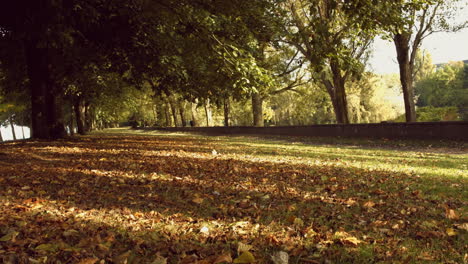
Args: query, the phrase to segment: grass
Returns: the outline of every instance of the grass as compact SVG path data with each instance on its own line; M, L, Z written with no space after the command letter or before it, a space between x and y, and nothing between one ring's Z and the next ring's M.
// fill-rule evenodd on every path
M386 140L236 136L210 136L193 134L116 129L54 142L30 141L4 143L0 152L0 253L4 261L82 263L162 263L163 258L170 263L214 263L223 256L239 257L239 243L247 244L257 263L271 263L270 256L278 251L288 252L290 263L462 263L467 261L467 212L468 154L465 142L396 141Z

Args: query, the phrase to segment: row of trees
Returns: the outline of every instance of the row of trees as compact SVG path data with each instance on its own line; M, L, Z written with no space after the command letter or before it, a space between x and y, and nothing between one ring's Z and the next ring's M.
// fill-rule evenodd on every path
M413 84L416 71L415 58L422 41L428 35L441 30L457 30L465 25L450 26L451 11L458 1L446 2L442 0L375 1L365 0L346 1L328 0L256 0L252 1L166 0L157 1L143 0L86 1L44 0L35 1L17 0L0 9L0 86L6 102L14 102L25 111L30 110L28 117L6 114L31 125L33 138L57 138L65 136L65 124L81 133L93 128L115 125L125 117L137 122L159 123L163 125L184 125L201 123L198 110L203 109L207 125L212 125L213 108L222 109L225 126L234 122L230 119L241 112L234 106L243 104L248 97L251 101L252 123L256 126L264 126L266 102L270 103L277 116L286 115L279 106L288 103L286 93L296 93L305 105L321 106L316 109L304 110L321 112L323 116L311 121L344 123L375 120L379 107L370 104L368 99L375 95L370 87L379 80L364 71L372 39L379 35L394 40L400 67L400 78L405 103L406 121L416 121ZM301 114L285 111L296 119ZM328 118L332 111L335 118Z

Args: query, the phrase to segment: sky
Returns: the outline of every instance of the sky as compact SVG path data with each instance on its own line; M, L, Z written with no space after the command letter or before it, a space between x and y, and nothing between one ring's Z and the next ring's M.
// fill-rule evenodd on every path
M426 49L431 55L434 64L443 63L450 61L468 60L468 27L463 30L455 33L435 33L423 40L421 49ZM381 74L398 73L398 66L396 58L396 51L393 42L384 40L377 38L374 42L374 54L370 61L370 69L376 73ZM463 8L458 14L456 21L462 21L468 19L468 8ZM468 7L468 0L462 0L462 6Z

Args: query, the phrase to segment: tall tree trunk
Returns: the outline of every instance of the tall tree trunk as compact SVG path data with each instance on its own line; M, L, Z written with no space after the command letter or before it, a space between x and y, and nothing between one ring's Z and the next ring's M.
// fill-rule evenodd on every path
M170 113L170 107L168 102L166 102L164 110L165 110L166 127L172 127L172 121Z
M174 122L174 126L177 127L179 126L179 124L177 112L177 106L175 98L171 95L167 95L167 99L169 103L172 115Z
M74 101L74 109L77 127L77 131L80 135L84 135L86 133L85 124L85 110L84 101L81 96L78 96Z
M252 95L252 101L253 121L253 125L256 127L262 127L264 126L263 109L263 99L259 93L256 93Z
M228 127L229 126L230 126L229 122L230 110L230 100L229 96L226 96L224 99L224 126Z
M58 88L52 77L50 55L51 50L46 47L41 47L38 40L30 40L25 42L25 54L31 93L31 112L32 124L31 129L33 138L38 138L51 139L64 137L66 134L61 107L61 102L62 90Z
M74 107L72 103L71 108L70 121L69 126L70 132L70 136L74 136L75 131L74 130Z
M179 112L181 119L181 123L182 127L186 127L187 125L187 123L185 115L185 110L186 102L184 100L180 100L178 103L179 108Z
M17 140L16 134L15 132L13 120L12 116L9 117L9 122L11 127L12 137L13 135L13 140Z
M199 123L197 117L197 103L191 103L191 126L195 127L199 126Z
M205 100L204 109L205 107L206 124L207 127L212 126L213 126L212 113L211 107L210 104L210 100L209 98Z
M27 139L25 137L24 129L24 126L21 126L22 136L23 139Z
M416 114L414 97L413 76L413 66L410 57L410 43L411 35L406 33L403 33L394 35L394 41L396 49L397 54L397 58L399 65L400 76L400 80L402 87L403 94L405 107L405 112L406 122L416 122Z
M345 87L345 77L343 77L339 66L337 62L331 62L330 67L332 75L332 82L323 74L321 78L322 82L325 86L330 97L334 111L337 124L349 124L349 118L347 101L347 97Z
M84 125L85 131L85 132L89 132L93 130L94 126L93 125L93 116L91 106L88 102L85 102L84 105L84 121L85 127Z

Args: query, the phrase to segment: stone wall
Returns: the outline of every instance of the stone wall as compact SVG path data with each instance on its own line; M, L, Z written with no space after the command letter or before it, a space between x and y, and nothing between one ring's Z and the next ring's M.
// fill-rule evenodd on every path
M397 138L420 139L438 139L461 140L468 140L468 122L418 122L414 123L379 123L375 124L325 125L295 126L249 127L197 127L145 128L168 131L193 132L213 134L246 134L269 135L306 136L333 137L355 137L378 138Z

